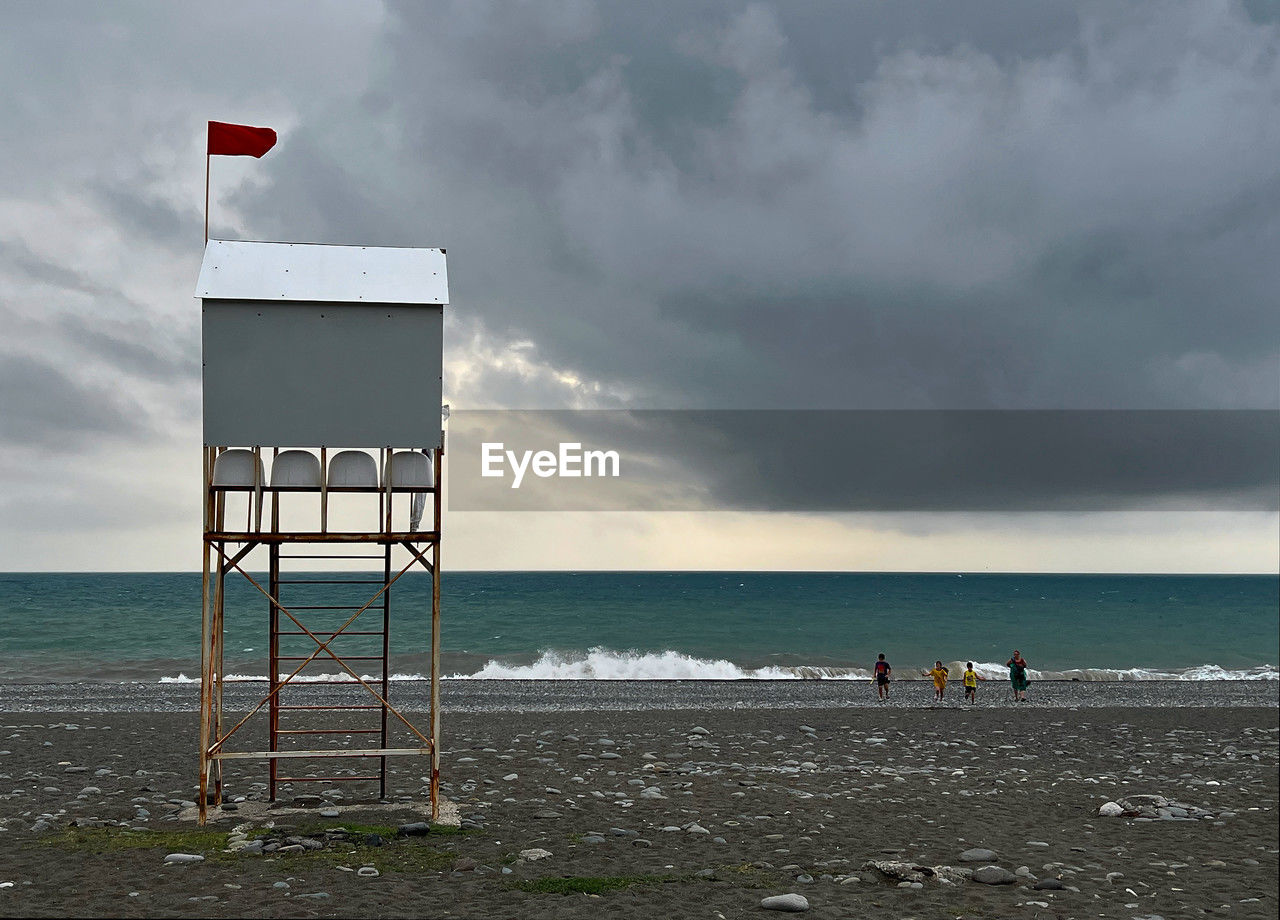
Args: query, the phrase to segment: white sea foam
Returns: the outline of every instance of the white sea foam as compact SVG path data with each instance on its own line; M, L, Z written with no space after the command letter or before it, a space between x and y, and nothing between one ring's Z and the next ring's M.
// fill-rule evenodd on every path
M657 652L619 651L596 646L586 652L545 650L532 663L518 664L491 659L473 673L444 675L449 680L744 680L869 680L872 672L865 668L809 665L746 667L724 659L700 658L672 650ZM1243 669L1226 669L1212 663L1186 668L1090 668L1030 670L1028 677L1034 681L1157 681L1280 680L1280 671L1272 664ZM1008 669L1001 663L975 662L975 671L986 680L1007 681ZM340 673L319 673L292 678L299 683L350 679L348 675ZM895 679L921 679L923 667L895 666ZM199 679L180 674L175 677L160 677L160 683L195 684ZM266 675L229 674L228 681L266 681ZM394 673L391 681L425 680L427 676L416 673ZM953 681L959 679L966 665L962 660L948 663ZM361 675L362 679L372 683L381 679L373 675Z
M746 668L724 659L703 659L672 650L659 652L617 651L595 646L585 653L547 650L533 663L521 665L490 660L475 673L450 675L455 679L564 680L646 680L663 679L674 680L803 679L808 678L845 679L870 677L869 672L861 669L808 666Z
M1213 663L1178 669L1163 668L1081 668L1052 670L1028 669L1028 679L1035 681L1053 680L1060 681L1153 681L1280 680L1280 673L1275 665L1265 665L1244 669L1225 669ZM1008 680L1009 669L1003 664L983 662L975 663L974 670L982 678L989 680ZM965 669L965 662L953 661L947 665L952 679L958 679Z

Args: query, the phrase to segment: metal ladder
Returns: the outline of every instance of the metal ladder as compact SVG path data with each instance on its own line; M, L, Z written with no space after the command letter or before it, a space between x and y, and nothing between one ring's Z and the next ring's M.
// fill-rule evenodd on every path
M359 687L361 682L348 678L309 679L303 682L281 680L281 668L289 672L315 648L314 638L339 643L350 637L374 638L379 654L342 654L338 647L331 649L346 662L359 663L358 670L373 677L384 701L390 699L390 631L392 546L386 542L380 555L370 555L368 543L343 553L342 546L293 544L289 547L308 551L283 553L281 544L270 545L269 574L271 596L287 607L302 624L302 630L287 619L283 630L278 604L268 602L269 618L268 670L271 692L269 706L269 752L302 750L296 743L313 736L344 735L378 735L380 749L388 748L388 708L386 703L315 702L320 687ZM364 586L371 595L380 585L384 588L376 603L360 612L354 625L335 633L334 616L345 619L361 609L361 604L288 603L285 594L308 593L308 585L324 586L329 593L341 594L343 586ZM269 799L275 802L280 784L310 782L324 783L378 781L380 800L387 797L387 756L382 755L376 774L282 775L278 773L280 758L269 759ZM352 560L382 560L384 577L378 579L370 572L352 572L348 578L336 572L322 573L290 572L282 569L282 560ZM288 723L307 713L354 713L377 713L377 727L317 727L315 723L304 719L304 727L282 727L282 714ZM317 657L310 663L324 667L334 664L328 657ZM349 758L370 758L369 754L350 754ZM302 758L290 761L300 765L309 762ZM281 639L286 639L284 651L290 654L282 654ZM335 759L333 754L325 754L323 760ZM301 774L305 771L291 768L290 773ZM306 642L299 650L291 644Z

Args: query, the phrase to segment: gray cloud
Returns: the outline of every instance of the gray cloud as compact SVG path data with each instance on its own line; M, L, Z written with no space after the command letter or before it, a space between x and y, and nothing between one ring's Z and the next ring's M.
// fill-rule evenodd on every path
M1280 241L1280 35L1275 6L1262 0L1174 0L1136 7L1103 2L766 2L699 0L633 6L574 0L554 4L277 2L205 6L138 1L99 6L56 0L0 7L1 141L0 201L9 217L0 254L2 442L51 447L123 434L152 445L193 428L198 307L188 299L199 252L204 120L211 118L274 125L283 140L265 159L215 165L214 235L449 248L454 311L482 341L462 387L450 387L456 408L476 404L695 407L1274 407L1280 404L1280 271L1273 256Z
M25 280L75 293L93 296L116 293L104 285L71 268L37 254L23 240L0 240L0 269L11 276L17 276Z
M157 194L139 190L138 184L113 184L99 183L93 189L93 198L122 232L175 251L190 251L195 229L200 226L203 219L198 206L179 207Z
M200 363L199 347L193 324L179 334L144 319L121 320L89 319L81 315L68 314L58 318L55 325L66 342L103 361L120 373L166 382L193 382L199 373Z
M114 439L138 436L148 431L146 413L129 397L105 386L79 382L48 362L26 355L0 353L0 442L13 446L37 446L59 451L73 452L89 450L91 438L102 437Z
M921 4L684 5L639 14L614 5L568 4L549 16L495 15L481 5L394 7L387 74L358 108L341 112L348 136L333 139L311 126L289 140L263 188L245 193L244 210L282 235L299 225L308 239L447 243L457 310L476 313L496 333L533 338L548 361L646 395L647 404L696 406L1229 407L1277 405L1280 317L1272 307L1280 273L1271 257L1280 229L1273 164L1280 153L1278 30L1236 3L1163 3L1160 12L1102 4L975 4L946 8ZM1231 387L1179 369L1207 360L1230 368ZM357 152L374 144L387 169L362 170ZM303 123L325 124L336 115L319 109Z
M1280 509L1280 413L1273 411L936 411L482 411L455 412L450 418L451 510L660 510L843 511L1070 511L1256 509ZM578 450L615 450L620 456L613 474L575 477L524 475L517 489L512 461L504 452L552 451L565 442L579 444ZM484 443L500 445L498 461L486 457Z

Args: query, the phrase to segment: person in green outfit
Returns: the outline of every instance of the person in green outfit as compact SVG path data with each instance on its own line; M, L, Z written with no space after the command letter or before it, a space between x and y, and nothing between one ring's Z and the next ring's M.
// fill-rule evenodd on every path
M1015 701L1022 702L1027 701L1026 692L1029 685L1028 670L1028 665L1019 650L1015 649L1011 658L1006 663L1009 668L1010 679Z

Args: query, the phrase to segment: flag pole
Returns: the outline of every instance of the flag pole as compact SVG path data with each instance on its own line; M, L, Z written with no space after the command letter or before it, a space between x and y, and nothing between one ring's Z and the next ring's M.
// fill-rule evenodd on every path
M204 220L204 240L207 245L208 239L209 214L210 162L211 158L207 152L206 157L206 178Z

